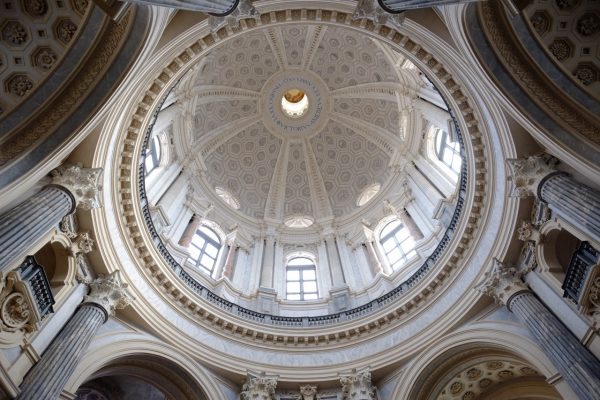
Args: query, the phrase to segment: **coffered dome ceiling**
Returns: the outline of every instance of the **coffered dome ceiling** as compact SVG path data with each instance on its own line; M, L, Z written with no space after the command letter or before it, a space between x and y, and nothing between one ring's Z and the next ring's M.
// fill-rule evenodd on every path
M391 172L406 148L403 122L422 81L413 65L384 45L350 29L306 24L268 28L235 38L210 52L190 74L195 74L177 97L188 99L185 106L193 117L192 127L179 150L181 159L193 160L186 165L212 201L225 207L225 202L216 197L215 188L223 189L239 202L239 211L254 220L266 219L275 222L298 221L298 217L319 220L344 217L359 209L357 202L362 192L378 184L382 187L378 195L382 197L400 175ZM300 111L286 111L281 101L290 89L299 103L288 103Z

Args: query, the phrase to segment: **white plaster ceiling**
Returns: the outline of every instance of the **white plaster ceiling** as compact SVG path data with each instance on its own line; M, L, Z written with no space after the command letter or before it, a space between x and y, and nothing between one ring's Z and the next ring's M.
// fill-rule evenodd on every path
M199 160L192 168L206 168L197 174L208 188L223 187L239 200L241 212L249 217L260 220L264 218L282 222L291 216L307 215L315 219L338 218L357 210L356 200L366 187L378 183L384 188L389 187L390 179L399 178L390 172L389 163L404 146L399 132L401 113L412 101L418 87L418 71L398 67L401 57L362 34L348 29L305 24L265 28L231 40L209 53L195 70L195 81L185 98L192 102L193 123L189 146L191 157ZM309 109L302 118L291 119L283 113L280 105L282 92L293 87L305 90L309 100Z

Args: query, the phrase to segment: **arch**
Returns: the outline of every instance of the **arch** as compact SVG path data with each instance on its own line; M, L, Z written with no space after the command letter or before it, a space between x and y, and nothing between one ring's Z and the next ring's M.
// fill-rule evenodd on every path
M216 231L206 224L200 224L200 225L194 234L187 250L190 252L190 260L194 262L196 267L198 267L206 273L212 275L215 270L219 256L223 247L223 241L219 234Z
M189 380L190 386L200 388L205 395L206 399L225 400L226 398L216 383L215 378L211 373L184 353L175 348L156 339L144 337L137 334L119 332L101 336L91 344L71 377L64 390L73 393L86 382L97 377L109 375L113 372L123 371L119 365L119 360L152 360L152 364L162 362L175 368ZM137 369L137 375L143 370Z
M417 256L415 241L406 225L398 218L394 218L383 226L378 235L378 242L392 270L397 270L404 265L411 259Z
M441 367L450 368L472 357L488 355L493 355L515 360L528 364L546 378L557 375L557 371L536 343L531 340L526 329L516 323L505 321L480 321L440 339L433 344L407 367L407 373L394 389L391 398L402 400L414 400L422 398L422 388L438 381L445 375L439 372Z
M74 257L70 256L70 250L71 242L64 234L53 234L46 243L42 246L33 254L37 262L44 267L44 271L49 281L52 293L57 303L73 285L76 275L76 261Z

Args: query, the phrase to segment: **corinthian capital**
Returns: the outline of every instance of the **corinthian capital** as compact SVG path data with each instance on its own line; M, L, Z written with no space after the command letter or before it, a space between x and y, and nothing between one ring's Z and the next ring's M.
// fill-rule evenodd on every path
M128 284L123 282L119 271L117 270L107 276L101 276L90 283L90 292L84 299L84 303L93 303L99 305L106 311L108 315L114 315L115 310L125 308L135 300L128 288Z
M103 170L102 168L84 168L80 165L62 165L51 172L54 184L59 185L69 190L75 199L77 207L85 210L89 210L101 207L99 195L102 188L100 181Z
M513 185L511 196L523 198L536 195L538 187L543 178L556 171L555 167L557 160L553 157L543 153L542 155L532 156L522 159L507 159L510 171L510 179Z
M300 386L300 390L301 400L315 400L317 391L317 386L313 385L303 385L305 386Z
M342 386L343 398L344 400L348 399L357 400L375 400L375 388L372 384L371 379L371 374L369 368L366 368L360 371L353 369L350 374L339 374L340 382Z
M246 380L242 388L241 396L241 400L275 400L275 389L277 385L278 375L267 375L263 373L259 374L248 372Z
M510 267L496 259L494 259L494 265L492 271L486 273L485 276L484 281L475 288L482 293L489 295L497 302L508 306L507 302L516 293L529 290L527 285L523 282L522 277L525 272L517 270L515 267Z

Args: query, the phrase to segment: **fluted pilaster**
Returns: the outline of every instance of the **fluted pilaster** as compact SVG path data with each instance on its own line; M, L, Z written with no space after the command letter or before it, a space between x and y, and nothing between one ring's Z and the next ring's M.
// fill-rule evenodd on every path
M7 269L19 259L24 257L24 252L34 243L59 223L64 216L74 211L75 207L75 199L69 191L62 187L54 185L50 185L45 187L39 192L21 203L1 216L0 217L0 271Z
M264 250L263 255L263 259L261 272L260 287L267 288L273 288L273 275L274 263L275 241L273 236L268 236L265 242Z
M332 277L332 283L334 288L341 287L346 285L345 277L343 271L340 256L337 247L336 238L332 236L325 239L329 263L330 268Z
M228 247L228 250L223 271L223 277L226 277L231 280L232 279L234 270L233 271L235 259L238 247L234 245L236 244L231 243Z

